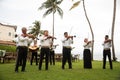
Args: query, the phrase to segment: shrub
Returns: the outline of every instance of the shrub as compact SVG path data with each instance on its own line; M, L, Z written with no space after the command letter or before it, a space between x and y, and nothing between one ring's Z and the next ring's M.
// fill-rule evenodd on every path
M6 52L16 52L16 46L8 45L0 45L0 50L6 50Z

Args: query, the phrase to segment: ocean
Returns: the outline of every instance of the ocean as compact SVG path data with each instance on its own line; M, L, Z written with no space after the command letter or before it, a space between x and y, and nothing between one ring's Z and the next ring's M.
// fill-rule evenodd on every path
M101 53L97 53L99 54L93 54L93 60L95 60L102 61L103 59L103 54ZM114 54L116 55L117 61L120 61L120 54L118 53ZM83 54L80 54L80 57L78 58L83 59ZM111 58L114 58L112 56L111 54ZM107 60L108 62L108 57Z

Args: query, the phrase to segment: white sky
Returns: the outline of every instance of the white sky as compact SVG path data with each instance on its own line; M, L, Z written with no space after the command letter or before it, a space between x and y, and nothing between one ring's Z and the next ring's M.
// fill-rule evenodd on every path
M47 17L43 18L42 16L44 12L44 10L40 11L38 11L38 7L42 6L40 5L46 0L0 0L0 22L2 23L16 25L18 26L17 33L20 33L21 27L25 26L27 27L32 26L32 23L36 20L37 20L41 21L42 25L41 24L41 29L48 29L50 32L51 34L52 30L52 15L48 15ZM75 49L71 52L73 53L80 54L82 57L83 47L83 40L86 36L87 37L91 40L91 36L89 26L86 20L83 9L82 3L82 1L78 7L70 11L69 10L73 3L72 0L64 0L62 4L59 6L63 9L64 13L63 19L57 14L55 14L55 36L57 37L56 44L60 44L61 45L61 37L63 37L63 33L66 31L71 35L75 35L77 36L74 41L74 43ZM85 0L86 9L95 35L95 41L94 56L98 57L99 56L102 60L102 45L101 45L104 39L104 35L108 34L109 36L111 33L112 20L113 10L113 0ZM120 30L119 26L120 24L120 15L117 14L120 14L120 0L117 0L117 12L116 16L115 35L115 45L116 55L120 61L120 44L119 46L120 42L119 38L120 36L119 32ZM62 50L60 45L56 50L56 52L61 52ZM74 2L78 1L79 0L74 0ZM72 29L71 33L70 33L71 27Z

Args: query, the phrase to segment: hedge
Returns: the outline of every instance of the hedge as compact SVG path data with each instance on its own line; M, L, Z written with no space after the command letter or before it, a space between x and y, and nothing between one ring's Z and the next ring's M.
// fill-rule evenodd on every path
M6 52L16 52L16 46L8 45L0 45L0 50L6 50Z

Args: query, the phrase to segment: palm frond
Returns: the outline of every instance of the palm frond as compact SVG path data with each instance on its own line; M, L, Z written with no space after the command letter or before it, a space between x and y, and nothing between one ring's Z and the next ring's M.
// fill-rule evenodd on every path
M53 4L51 2L49 3L44 4L44 5L46 9L52 7Z
M44 12L43 17L45 17L53 12L54 13L56 13L57 10L59 14L62 18L63 14L62 8L61 10L58 6L58 5L64 0L49 0L45 1L43 4L42 2L42 6L38 8L40 9L38 10L45 9L43 8L47 9L45 13Z
M53 3L57 1L58 0L49 0Z
M53 10L52 8L48 9L43 15L43 17L45 17L54 11Z
M63 10L59 7L57 5L57 9L58 13L61 17L62 19L63 15Z
M77 3L76 1L70 9L71 10L76 7L80 4L80 1L77 1Z
M43 5L39 7L38 10L41 10L45 8L45 6Z
M30 26L29 33L29 34L33 34L34 36L38 36L40 32L41 23L38 21L33 22L34 25L31 27Z
M61 4L63 0L61 0L59 1L56 2L57 5Z
M30 29L29 35L30 34L34 34L34 33L36 29L34 28Z
M52 2L47 0L46 2L42 3L42 5L37 9L41 10L45 8L46 9L52 7Z
M38 29L39 28L40 30L41 23L39 21L35 21L34 23L33 21L34 27Z
M44 34L44 30L40 30L40 35L43 35Z

